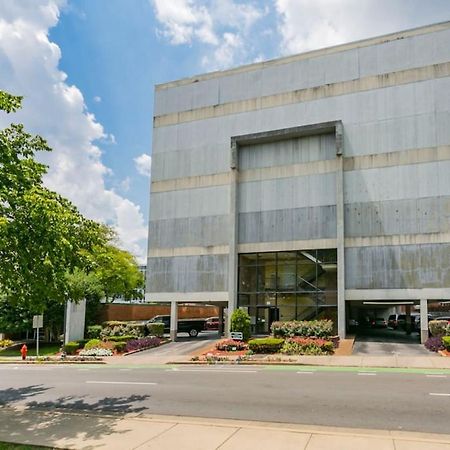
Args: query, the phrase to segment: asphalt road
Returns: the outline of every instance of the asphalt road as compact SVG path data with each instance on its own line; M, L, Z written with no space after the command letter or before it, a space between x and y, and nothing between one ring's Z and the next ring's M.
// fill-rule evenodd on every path
M448 421L450 417L450 373L428 371L433 374L409 372L362 371L343 369L322 370L315 368L232 366L188 366L143 368L100 366L23 366L1 365L0 370L0 405L39 408L63 408L104 412L162 414L241 419L362 428L372 428L444 433L448 431Z

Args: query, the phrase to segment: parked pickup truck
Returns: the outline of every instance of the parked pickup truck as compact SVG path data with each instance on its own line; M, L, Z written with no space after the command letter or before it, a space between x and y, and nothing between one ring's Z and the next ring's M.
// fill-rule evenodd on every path
M177 332L184 332L188 333L192 337L196 337L202 331L206 330L206 319L178 319L178 325ZM164 323L164 333L170 333L170 315L158 315L145 322L148 323Z

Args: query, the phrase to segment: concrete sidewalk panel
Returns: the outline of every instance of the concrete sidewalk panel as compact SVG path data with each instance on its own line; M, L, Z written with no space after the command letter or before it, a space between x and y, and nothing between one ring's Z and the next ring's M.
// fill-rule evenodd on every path
M218 448L221 450L232 450L236 449L243 450L272 450L277 448L285 450L304 450L311 437L311 434L305 433L298 433L286 431L267 430L257 429L241 429L236 433L221 446Z
M393 439L383 438L367 437L334 435L313 435L310 440L305 450L363 450L395 450Z
M238 428L214 426L210 426L183 424L178 424L172 428L138 447L139 450L144 449L167 450L179 449L188 450L211 450L216 449L236 432Z
M395 440L395 449L398 450L450 450L450 444L441 443L423 442L415 442L407 441Z

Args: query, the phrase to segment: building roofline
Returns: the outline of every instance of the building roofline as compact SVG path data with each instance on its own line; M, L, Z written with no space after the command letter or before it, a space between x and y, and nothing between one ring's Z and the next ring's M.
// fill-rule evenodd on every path
M426 34L450 28L450 20L444 22L436 23L396 32L364 39L322 48L301 53L260 62L244 65L229 69L201 74L155 85L155 90L158 91L199 82L236 74L254 71L262 68L276 66L316 57L333 54L357 48L361 48L406 38L419 35Z

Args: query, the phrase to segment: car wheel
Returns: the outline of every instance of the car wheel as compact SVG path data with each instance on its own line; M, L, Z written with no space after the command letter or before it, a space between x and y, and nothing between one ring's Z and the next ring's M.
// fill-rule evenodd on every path
M198 330L196 329L192 329L189 331L189 335L192 337L197 337L198 335Z

